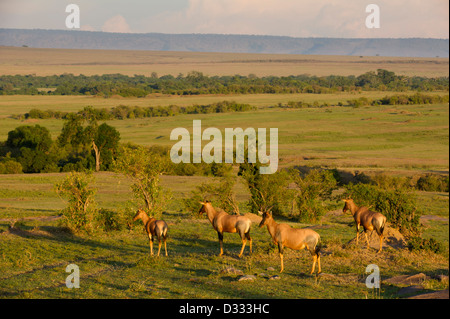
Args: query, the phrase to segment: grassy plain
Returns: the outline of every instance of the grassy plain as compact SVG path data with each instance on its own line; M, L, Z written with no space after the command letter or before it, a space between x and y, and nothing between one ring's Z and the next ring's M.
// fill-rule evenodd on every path
M161 97L134 99L51 96L0 96L0 139L6 140L8 132L20 125L33 125L37 124L48 127L54 139L59 135L63 124L63 120L47 119L41 120L37 119L21 120L10 118L10 114L24 114L32 108L72 111L77 111L88 105L96 107L110 107L119 105L162 106L173 104L180 105L205 104L225 100L232 100L257 106L259 110L252 112L205 114L154 118L115 120L107 122L119 130L122 142L132 142L145 145L156 145L172 146L175 142L170 140L170 132L177 127L184 127L191 131L193 119L202 119L202 129L212 126L223 130L228 127L254 127L279 128L279 153L281 166L304 165L316 165L350 169L391 170L410 171L410 173L432 171L448 173L449 108L447 104L403 106L375 106L355 108L343 106L332 106L320 108L296 109L271 108L276 104L290 101L321 102L336 104L340 101L345 103L347 99L363 96L373 98L385 96L388 92L364 92L358 95L350 94L290 94L276 95L270 94L192 97Z
M380 266L382 279L398 275L410 275L422 272L431 277L421 284L426 292L448 288L448 284L434 279L437 275L448 275L449 193L418 192L418 209L424 213L424 237L436 239L444 243L446 251L443 255L388 247L380 254L362 247L345 244L355 236L350 216L342 214L340 202L316 226L286 221L295 227L314 226L324 242L322 266L325 275L318 277L308 275L312 259L307 252L287 250L285 256L285 271L278 280L269 280L268 276L279 275L279 256L265 228L258 228L259 216L252 216L253 224L254 254L236 258L241 244L237 234L225 234L225 257L217 257L218 249L217 235L206 219L188 215L180 201L202 182L211 181L212 177L162 176L162 185L172 190L175 195L163 215L170 227L169 257L152 258L148 256L148 241L140 226L127 230L89 235L71 233L60 227L58 215L66 203L54 192L54 185L67 175L63 173L0 175L0 298L367 298L397 298L401 286L382 284L381 294L376 296L364 286L365 266L374 263ZM353 108L342 106L302 109L278 109L271 106L290 101L325 102L332 104L363 96L371 98L393 94L386 92L364 92L358 95L344 94L326 94L202 96L191 97L153 96L141 99L117 98L98 98L83 96L0 96L0 140L6 140L7 132L20 125L37 124L47 127L55 139L63 124L63 120L18 120L9 116L28 112L31 108L76 111L88 105L108 108L122 104L143 106L208 104L226 99L257 106L258 110L253 112L193 115L178 115L173 117L119 120L107 122L120 130L122 141L148 145L173 145L168 136L173 128L184 127L191 131L192 119L202 119L202 127L278 127L280 166L307 165L405 175L432 172L448 174L449 128L449 104ZM0 74L100 74L107 73L176 75L194 70L210 75L234 74L283 75L306 73L320 75L337 74L341 75L358 74L382 68L408 75L448 76L448 59L410 59L379 57L354 57L230 54L128 51L50 50L44 49L0 47ZM135 207L127 178L111 173L95 173L97 207L118 211ZM80 289L67 289L65 285L65 266L75 262L80 268ZM239 276L223 272L228 266L256 276L255 281L238 281ZM237 199L243 206L249 195L243 183L236 184Z
M54 193L53 185L65 177L63 173L46 174L2 176L0 187L0 297L7 298L289 298L374 298L373 292L366 288L364 282L366 266L371 263L379 265L384 279L394 276L424 272L430 277L448 273L448 257L425 252L415 253L386 246L382 254L376 254L374 249L368 250L364 247L344 246L354 235L354 227L350 227L351 217L336 211L328 213L315 228L320 234L324 245L322 263L324 275L317 277L308 274L311 264L311 258L307 252L287 250L285 256L285 272L280 274L278 253L265 228L258 229L259 217L252 215L253 224L252 237L254 242L252 255L245 254L243 258L236 258L241 244L237 234L225 234L225 255L219 258L217 236L207 220L189 215L180 207L180 199L187 195L198 184L209 179L204 177L185 177L163 176L161 183L179 195L169 204L164 216L169 225L170 235L168 243L169 257L149 258L148 241L140 225L129 231L115 231L110 233L74 234L61 229L56 216L66 203ZM103 172L95 174L98 207L118 210L129 206L132 198L127 177ZM437 238L448 246L448 193L422 193L419 209L426 209L431 201L444 212L447 208L446 221L436 221L439 227L435 225L425 230L424 236ZM80 289L68 289L65 285L65 266L75 262L80 268ZM383 284L379 298L397 298L400 286ZM234 267L249 275L257 275L254 282L238 281L240 276L224 271L229 267ZM446 285L434 279L423 281L424 291L444 289ZM237 188L244 201L248 195L241 184ZM305 227L310 225L286 221L294 227ZM280 275L280 280L267 279L273 275Z

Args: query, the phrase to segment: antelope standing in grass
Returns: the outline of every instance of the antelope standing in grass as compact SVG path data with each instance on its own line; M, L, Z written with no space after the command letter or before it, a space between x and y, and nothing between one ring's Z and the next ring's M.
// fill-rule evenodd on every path
M252 251L252 240L250 236L251 221L249 218L242 216L236 216L230 215L222 210L218 211L215 209L209 201L199 203L203 205L199 212L201 216L205 212L214 229L217 231L220 245L220 252L219 256L223 255L223 232L234 233L238 233L242 241L242 247L238 257L241 257L248 239L249 243L250 254Z
M284 246L296 250L301 250L305 248L308 250L313 257L313 263L311 273L312 275L314 273L316 261L318 265L318 273L321 273L320 256L320 235L312 229L298 229L292 228L288 225L283 223L276 223L270 212L263 212L259 211L259 213L263 218L259 226L262 227L266 225L269 233L274 241L278 246L281 263L281 267L280 274L284 269L283 256Z
M153 242L155 235L157 238L159 243L158 250L158 256L160 255L161 245L161 239L164 241L165 255L168 256L167 251L166 239L167 239L168 226L166 222L162 220L157 220L153 217L149 217L145 211L139 209L133 219L135 221L141 219L143 223L149 238L150 251L150 255L153 256Z
M342 199L345 203L343 210L344 214L348 210L350 211L356 223L356 241L358 245L359 228L362 224L367 244L368 250L370 247L367 235L367 231L371 231L375 230L379 236L380 240L380 244L378 252L382 252L383 232L385 227L386 221L386 217L382 214L374 211L370 211L368 207L358 207L351 198L346 199Z

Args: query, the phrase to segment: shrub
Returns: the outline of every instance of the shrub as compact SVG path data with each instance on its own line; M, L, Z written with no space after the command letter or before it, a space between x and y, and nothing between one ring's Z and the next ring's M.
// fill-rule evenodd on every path
M350 183L346 186L346 190L343 196L349 196L354 199L355 203L359 206L371 206L373 210L377 211L385 215L389 223L401 232L406 233L418 234L420 229L420 224L419 222L420 214L417 210L416 199L415 195L402 189L385 190L373 185L361 184L354 185Z
M15 161L11 159L6 158L6 160L0 160L0 174L18 174L23 172L22 169L22 165L18 162Z
M299 215L299 220L303 222L314 222L319 220L322 215L326 212L327 208L323 203L325 199L329 199L333 190L337 187L337 182L332 171L313 169L308 173L303 175L296 170L291 173L294 182L298 189L298 193L296 199Z
M63 221L70 230L77 231L83 230L88 231L92 231L92 222L95 210L95 204L94 197L96 190L89 187L89 184L93 181L93 177L91 174L83 173L70 173L64 180L56 184L56 192L61 196L65 197L68 201L68 206L62 210L62 215L65 217Z
M433 238L427 239L423 238L419 236L411 236L408 240L408 249L412 251L417 251L424 250L429 251L440 254L444 252L445 251L444 247L441 242L438 241Z
M120 214L111 210L105 209L102 208L97 211L95 215L95 224L97 228L102 230L106 232L115 230L119 231L123 228L124 224L122 222Z
M434 174L427 174L427 175L420 177L417 181L416 185L417 189L424 191L437 192L449 192L449 176L441 176Z

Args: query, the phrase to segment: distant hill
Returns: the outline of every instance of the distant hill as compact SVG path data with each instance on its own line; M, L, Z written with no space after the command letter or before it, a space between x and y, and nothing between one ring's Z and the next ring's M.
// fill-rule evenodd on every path
M293 54L330 55L392 56L411 57L449 57L449 39L414 38L392 39L383 38L367 39L321 38L297 38L281 36L203 34L163 34L159 33L133 34L97 32L70 30L50 30L0 29L0 45L9 46L26 46L38 48L96 49L143 50L172 51L221 52L246 53L270 53Z

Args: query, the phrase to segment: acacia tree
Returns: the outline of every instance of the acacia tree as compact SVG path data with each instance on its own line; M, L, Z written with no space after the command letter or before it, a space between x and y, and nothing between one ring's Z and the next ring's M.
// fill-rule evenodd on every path
M73 114L68 117L58 138L58 145L68 153L68 161L72 163L83 162L83 168L93 168L95 160L95 170L98 171L102 168L108 170L117 151L120 138L120 133L113 127L105 123L98 125L96 116L92 115L93 112L91 108L87 107L79 114ZM85 121L89 121L88 125L84 126Z
M119 172L124 174L132 179L133 183L131 186L132 191L136 199L143 201L148 214L156 217L160 217L167 201L171 198L171 194L169 190L163 188L160 184L160 176L167 171L170 159L157 153L152 152L146 147L128 144L121 147L119 154L114 163L114 169Z

